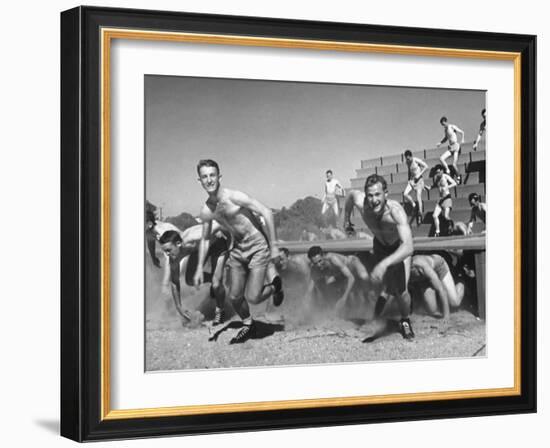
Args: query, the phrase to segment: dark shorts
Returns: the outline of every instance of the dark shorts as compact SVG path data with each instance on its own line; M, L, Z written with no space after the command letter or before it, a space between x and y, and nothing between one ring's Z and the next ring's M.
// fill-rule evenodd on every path
M229 244L227 238L216 238L210 245L207 254L205 258L205 262L210 259L212 272L211 274L205 273L205 282L210 282L217 264L218 258L226 253L229 249ZM193 285L193 280L198 264L198 250L195 250L189 257L187 264L185 275L185 283L190 286ZM178 279L179 277L179 271L178 273Z
M387 269L383 279L383 282L388 293L398 295L400 295L407 290L407 278L405 265L404 261L391 266ZM373 241L373 254L377 264L383 259L392 254L397 250L401 243L400 241L390 246L383 244L376 237Z
M451 194L447 194L447 195L440 199L438 203L441 208L452 208L452 198Z

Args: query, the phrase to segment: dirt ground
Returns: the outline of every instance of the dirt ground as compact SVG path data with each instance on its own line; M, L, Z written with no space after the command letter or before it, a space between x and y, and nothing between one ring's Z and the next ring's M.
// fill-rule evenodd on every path
M381 324L357 319L344 319L333 316L330 311L314 313L304 307L302 290L288 289L282 306L276 309L268 302L253 308L252 313L257 319L256 332L252 339L242 344L229 345L230 340L240 329L238 318L214 339L210 324L214 305L208 294L208 286L198 291L186 288L184 292L186 306L201 311L194 316L205 318L184 326L176 313L170 298L162 295L159 288L160 272L152 267L146 273L148 289L146 296L146 371L194 369L205 369L285 365L445 358L460 358L486 355L486 328L484 322L465 309L452 313L448 322L417 313L410 317L416 336L413 341L405 341L397 331L395 321L389 320L385 334L370 343L361 342ZM354 316L365 315L355 309L350 312Z

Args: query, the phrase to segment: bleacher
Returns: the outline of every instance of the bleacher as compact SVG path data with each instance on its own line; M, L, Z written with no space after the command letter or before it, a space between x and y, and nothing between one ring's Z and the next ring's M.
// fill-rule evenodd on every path
M462 184L452 189L451 193L453 197L453 208L450 215L452 220L467 223L470 217L471 210L468 200L468 195L474 192L479 194L486 203L485 171L485 140L483 137L475 151L472 142L462 144L458 162L459 171L462 178ZM388 184L388 197L404 204L403 193L407 184L408 176L408 169L402 154L374 158L361 161L361 167L356 170L356 177L350 180L352 189L363 191L366 178L370 175L375 173L383 176ZM432 214L436 203L439 199L439 192L437 187L423 192L424 212L424 223L418 227L414 221L412 225L413 236L428 236L433 223ZM429 171L441 161L439 159L447 147L443 145L439 148L427 149L413 152L413 156L420 158L428 164L429 168L424 174L424 179L426 186L431 187L433 181L429 177ZM364 229L365 225L358 213L354 213L352 220L357 230ZM477 221L474 225L474 234L484 229L486 225ZM411 214L410 207L406 206L405 209ZM416 198L414 190L410 196ZM451 158L446 162L451 165Z

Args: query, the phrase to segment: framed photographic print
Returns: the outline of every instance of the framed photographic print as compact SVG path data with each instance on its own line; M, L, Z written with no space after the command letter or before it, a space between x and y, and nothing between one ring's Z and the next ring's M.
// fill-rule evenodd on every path
M61 13L62 324L61 434L79 441L531 412L536 410L535 36L88 7L80 7Z

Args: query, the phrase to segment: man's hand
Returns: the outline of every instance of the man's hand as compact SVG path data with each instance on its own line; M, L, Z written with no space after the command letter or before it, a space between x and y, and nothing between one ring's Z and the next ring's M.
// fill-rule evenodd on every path
M193 278L193 281L194 285L197 289L204 283L204 279L203 270L201 266L199 266L198 265L197 270Z
M371 274L371 281L376 284L378 284L382 283L383 279L384 276L387 270L387 268L386 264L382 261L381 260L374 268Z

